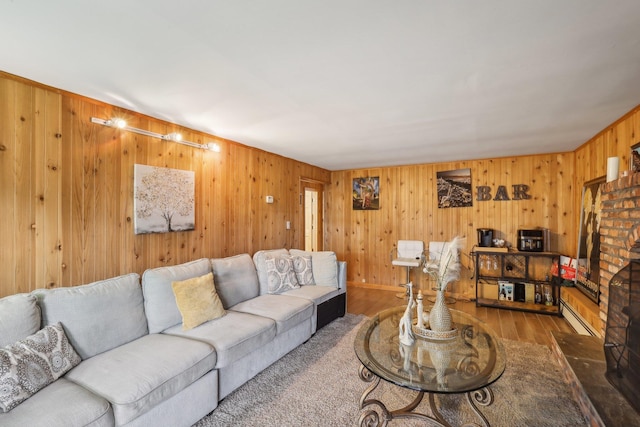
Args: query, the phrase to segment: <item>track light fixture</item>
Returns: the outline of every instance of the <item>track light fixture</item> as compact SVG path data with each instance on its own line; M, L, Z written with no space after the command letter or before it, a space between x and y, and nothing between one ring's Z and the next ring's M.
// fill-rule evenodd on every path
M181 142L182 140L182 135L174 132L175 133L170 133L162 136L162 139L175 142Z
M141 129L128 126L125 120L119 118L103 119L91 117L91 122L97 124L120 129L139 134L160 139L166 141L170 141L197 148L216 152L220 152L220 148L219 144L212 142L201 144L183 140L181 134L174 132L165 135Z
M110 119L105 121L105 125L122 129L126 127L127 125L125 120L117 118L113 119Z

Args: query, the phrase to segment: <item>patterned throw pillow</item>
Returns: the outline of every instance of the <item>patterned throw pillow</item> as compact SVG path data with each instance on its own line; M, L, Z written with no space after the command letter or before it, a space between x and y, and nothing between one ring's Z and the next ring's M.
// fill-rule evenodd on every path
M47 326L29 337L0 349L0 411L7 412L14 408L40 390L56 380L72 368L80 363L81 359L69 342L61 324Z
M271 256L273 255L265 255L265 262L268 280L268 293L273 294L277 294L299 287L293 265L293 260L291 256L287 255Z
M293 256L293 267L296 277L297 281L299 285L315 285L312 268L312 260L311 256Z

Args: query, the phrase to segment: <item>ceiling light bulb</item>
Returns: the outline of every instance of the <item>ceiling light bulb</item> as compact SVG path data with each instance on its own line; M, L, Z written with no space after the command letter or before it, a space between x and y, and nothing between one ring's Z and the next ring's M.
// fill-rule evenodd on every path
M182 135L178 133L173 132L165 135L161 138L163 139L176 142L180 142L182 139Z
M211 142L210 142L206 144L206 148L211 151L216 152L220 152L220 147L217 143Z
M107 120L105 124L111 127L114 127L122 129L126 127L127 125L126 121L122 119L116 118L112 119Z

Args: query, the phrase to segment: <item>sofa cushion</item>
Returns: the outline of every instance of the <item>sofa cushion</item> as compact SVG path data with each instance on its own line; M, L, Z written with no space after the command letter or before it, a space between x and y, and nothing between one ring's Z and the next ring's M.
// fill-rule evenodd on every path
M278 294L299 287L295 273L292 258L288 255L278 255L274 256L269 254L265 258L265 263L267 272L268 288L267 290L269 294Z
M263 295L233 306L230 310L242 312L270 318L276 322L278 335L305 321L313 315L313 303L306 299L283 295Z
M38 331L41 327L41 316L36 297L32 295L23 293L9 296L0 299L0 347L12 344Z
M57 379L73 367L80 363L81 359L69 343L61 325L59 324L47 326L36 333L24 339L0 349L0 411L8 412Z
M235 256L223 258L211 259L215 286L225 308L228 308L238 303L258 296L260 291L260 287L255 266L251 258L248 254L241 254Z
M172 288L172 282L202 276L212 271L209 259L201 259L178 265L149 269L144 272L142 278L142 287L144 298L144 307L148 323L149 333L158 333L168 328L182 323L182 317L177 305Z
M335 253L331 251L326 251L312 252L295 249L291 249L289 253L293 256L311 256L312 260L312 268L314 280L316 284L321 285L338 287L338 271L337 258Z
M66 378L90 390L111 402L117 426L125 424L187 387L213 368L216 362L216 355L213 348L205 343L162 334L151 334L84 361L66 375Z
M262 250L257 252L253 255L253 259L257 272L259 283L260 289L259 294L263 295L268 293L268 281L266 265L266 260L265 258L268 254L273 256L282 255L289 255L289 250L282 248L284 249Z
M112 427L114 423L113 413L109 402L86 389L62 377L43 389L8 413L0 413L0 425L4 427L68 427L72 426L85 427Z
M343 292L343 291L331 286L326 286L318 285L316 286L303 286L297 289L285 292L282 296L290 296L307 299L318 305L326 301Z
M207 321L221 317L225 314L225 310L216 291L213 280L213 273L208 273L206 275L181 281L172 282L172 288L174 292L177 304L182 317L182 328L185 330L191 329Z
M303 286L314 285L316 284L314 280L312 268L312 260L311 256L305 256L297 255L292 257L294 271L299 285Z
M276 335L276 322L272 319L245 313L229 310L225 316L205 323L191 330L183 331L180 326L174 326L163 333L203 341L213 346L216 350L217 362L215 368L222 368L231 364L248 354L259 349L272 340Z
M142 294L139 283L139 275L134 273L81 286L51 289L43 289L34 291L42 310L43 325L54 324L58 322L62 324L71 344L81 357L85 359L119 346L147 334L147 324L144 311Z

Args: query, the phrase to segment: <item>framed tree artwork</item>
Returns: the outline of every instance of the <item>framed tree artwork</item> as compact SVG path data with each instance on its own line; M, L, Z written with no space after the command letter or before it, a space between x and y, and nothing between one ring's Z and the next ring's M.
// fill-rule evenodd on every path
M134 226L135 234L162 233L191 230L195 229L195 173L191 171L141 165L135 164L134 169Z

